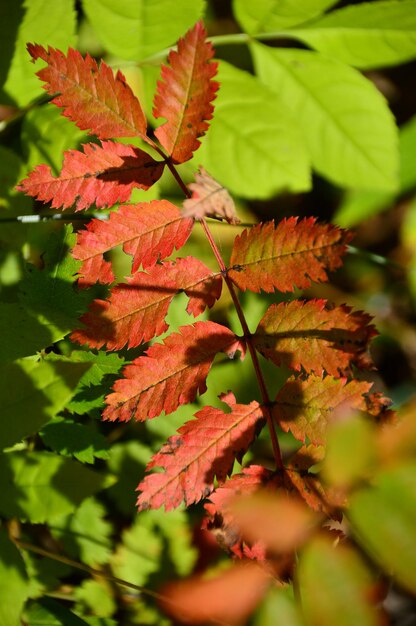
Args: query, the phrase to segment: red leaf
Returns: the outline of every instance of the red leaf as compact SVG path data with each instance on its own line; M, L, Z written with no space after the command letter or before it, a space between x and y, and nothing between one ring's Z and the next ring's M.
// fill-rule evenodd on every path
M220 409L208 406L195 414L196 419L188 422L178 430L178 435L173 436L152 459L146 469L163 468L164 472L147 475L137 488L141 493L136 503L140 510L165 506L165 511L179 506L183 500L187 506L205 497L214 489L214 476L220 481L224 480L232 469L235 459L241 458L253 441L263 418L262 408L255 400L248 405L237 404L233 393L220 397L231 409L231 413L225 413Z
M209 502L204 505L208 517L203 521L203 528L213 531L222 547L238 557L256 558L263 561L265 557L264 545L257 543L250 547L242 541L241 533L236 523L234 514L230 508L230 504L234 502L236 497L240 495L249 495L267 486L276 487L282 486L282 481L280 477L262 466L252 465L243 469L242 473L233 475L224 485L218 488L210 495Z
M192 217L199 220L207 217L211 217L224 220L231 224L238 224L240 221L237 216L234 202L227 189L223 187L201 166L195 176L196 182L187 185L192 192L192 197L185 200L183 204L184 210L183 215Z
M201 262L192 256L156 265L145 272L138 272L125 283L117 284L111 291L109 300L95 300L91 303L89 311L82 316L80 321L85 324L85 328L76 330L71 335L72 340L99 349L105 344L108 350L120 350L127 344L128 348L135 347L166 331L168 327L164 320L173 297L180 291L184 291L190 299L186 311L196 317L207 307L211 307L221 294L222 282L222 274L215 274Z
M372 325L368 325L371 320L370 316L362 312L351 312L351 308L344 305L330 309L326 307L326 300L313 300L306 302L296 300L291 302L271 305L260 322L254 336L254 342L258 351L278 365L284 365L296 371L301 369L321 375L324 370L335 377L351 374L351 364L367 369L372 365L368 350L368 343L377 333Z
M85 209L95 204L99 208L112 206L118 202L124 202L129 199L133 188L147 189L155 183L163 173L164 163L156 161L145 152L132 146L106 141L99 145L90 143L83 146L84 152L73 150L65 152L62 170L58 177L54 177L50 167L46 165L38 165L18 187L19 190L44 202L51 202L52 208L68 208L75 204L75 211Z
M171 157L174 163L181 163L190 159L194 151L199 147L200 143L197 138L204 135L209 126L207 120L212 119L213 107L211 103L220 84L212 80L217 71L217 63L211 62L214 52L211 44L205 40L206 32L200 21L178 42L178 51L171 50L168 59L170 66L162 66L161 74L162 80L158 82L157 91L155 96L153 113L156 118L164 117L167 121L155 130L155 135Z
M229 276L238 287L243 290L249 289L255 292L265 291L270 293L275 289L282 291L293 291L295 287L302 289L309 287L312 282L321 282L327 280L326 270L333 270L341 266L341 256L346 253L347 245L353 235L332 225L316 224L315 218L307 218L300 221L296 218L283 219L275 228L273 221L244 230L235 240L230 263Z
M164 340L164 344L154 344L143 356L136 359L122 371L125 377L115 382L113 393L106 397L107 407L103 414L103 419L127 421L133 418L139 421L154 418L163 411L167 414L176 410L179 406L193 401L198 393L202 395L206 390L205 381L215 356L219 352L224 352L232 359L237 350L243 351L243 345L230 329L213 322L207 321L181 327L178 333L172 334Z
M315 376L310 376L305 380L291 377L278 393L272 413L281 428L286 432L291 431L295 438L304 442L307 436L312 444L325 444L327 426L329 422L337 417L342 417L343 413L366 409L366 400L363 394L367 394L373 384L367 382L354 380L346 384L346 379L336 379L329 376L322 378Z
M176 623L182 623L206 626L210 624L219 624L229 626L241 626L255 609L273 580L257 563L243 563L235 565L228 569L219 572L215 577L207 578L196 577L171 583L162 589L163 597L160 603L164 611L174 619Z
M121 137L145 136L147 124L145 116L137 99L120 71L115 76L110 68L103 62L98 66L88 53L84 59L78 51L70 48L66 56L60 51L49 47L47 51L40 45L28 44L28 50L34 60L41 58L49 65L37 73L38 77L45 82L44 88L51 96L59 92L51 102L64 109L63 114L70 119L82 130L88 130L102 139Z
M307 471L312 467L322 461L325 455L325 447L310 445L303 446L288 460L284 478L285 486L289 492L296 492L305 502L310 508L334 520L341 521L343 514L338 510L346 504L344 494L332 488L323 487L318 473Z
M97 219L92 220L87 226L87 230L80 231L77 236L77 243L73 250L73 257L83 262L79 272L80 276L79 285L84 286L97 282L108 283L113 282L114 278L110 262L104 260L104 253L119 245L123 245L124 252L133 256L132 273L136 272L141 264L144 269L152 266L160 259L165 258L185 244L192 230L193 222L192 218L183 218L176 206L165 200L155 200L151 202L123 206L116 212L112 212L108 222Z

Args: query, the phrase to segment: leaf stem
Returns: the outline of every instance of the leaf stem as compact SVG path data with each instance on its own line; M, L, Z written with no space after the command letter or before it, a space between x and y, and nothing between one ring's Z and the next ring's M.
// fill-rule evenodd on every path
M207 223L205 219L201 219L200 222L216 259L229 291L237 313L249 351L259 386L262 399L264 413L270 433L273 452L277 468L284 471L284 466L280 448L272 416L270 410L271 403L252 338L252 334L248 327L244 312L239 301L234 285L228 275L228 271ZM187 198L191 198L191 194L170 158L166 158L166 163L175 179Z
M104 578L114 583L134 590L160 600L167 600L164 596L141 586L129 582L114 576L96 568L92 568L77 561L75 561L61 554L54 553L32 544L13 537L12 538L13 542L20 548L40 555L41 556L57 561L83 571L93 576Z
M167 596L138 585L129 582L114 576L98 569L92 568L79 562L62 555L51 552L35 545L21 540L15 537L10 537L18 548L32 552L44 557L63 563L77 569L84 571L92 576L104 578L110 582L126 587L153 598L166 604L169 604L177 609L182 609L181 604L172 600ZM220 619L213 619L212 623L222 626L229 626ZM59 597L55 594L44 594L53 597ZM68 600L68 598L60 594L63 599Z
M246 33L231 33L209 37L208 40L216 47L222 45L231 45L248 44L252 41L272 41L279 38L299 40L299 39L295 34L288 31L274 31L276 32L264 33L259 33L254 35L250 35ZM171 50L177 48L173 47L169 47L145 58L138 62L137 65L156 65L163 61Z

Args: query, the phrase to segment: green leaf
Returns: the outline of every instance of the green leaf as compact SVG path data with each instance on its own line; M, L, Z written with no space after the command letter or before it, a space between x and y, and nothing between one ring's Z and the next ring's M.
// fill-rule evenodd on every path
M373 474L376 463L376 433L374 423L359 415L352 415L348 419L336 420L330 427L328 433L328 440L325 457L323 463L322 474L326 482L337 488L346 489Z
M137 585L143 585L151 575L159 571L161 558L163 549L163 541L160 535L156 534L153 528L145 523L148 516L148 511L136 517L134 524L129 529L124 531L122 535L122 543L115 552L111 560L111 565L114 575L127 581Z
M0 428L0 449L10 446L24 438L37 432L39 428L63 409L72 396L77 383L88 368L88 364L84 364L56 361L52 363L35 357L0 366L0 394L2 410L2 418Z
M16 39L18 33L19 25L24 17L23 0L17 0L14 2L4 2L0 3L0 39L1 43L0 68L0 85L3 86L6 81L15 49ZM13 104L13 100L7 97L2 88L1 91L1 102L7 105Z
M7 517L14 517L34 523L52 522L59 517L76 509L83 500L101 489L104 485L105 477L89 469L77 462L44 452L14 452L0 456L0 492L2 496L0 500L0 512Z
M167 580L179 574L183 576L189 574L195 561L195 550L191 544L192 539L188 520L185 512L178 510L166 512L161 510L141 512L135 519L133 525L123 533L123 543L118 548L111 561L112 568L115 575L135 584L142 585L147 581L150 575L158 573L158 577ZM163 558L163 566L161 567L161 558Z
M91 566L99 565L108 562L112 549L110 538L112 531L112 527L110 523L105 520L106 510L99 502L92 498L85 499L78 509L72 515L56 520L51 527L52 533L63 544L65 551L74 557L79 559L84 563Z
M293 591L293 585L277 589L272 587L261 605L254 619L253 626L271 626L271 624L280 624L286 626L304 626L304 622L300 613L299 607L296 604Z
M22 282L20 289L20 299L22 304L27 307L41 325L46 325L53 341L61 339L73 329L77 323L80 314L86 307L87 298L92 297L83 292L77 293L74 288L77 271L81 263L73 259L69 252L75 241L71 226L66 226L59 231L52 233L48 241L47 248L42 256L44 267L40 269L33 266L28 266L28 275Z
M73 456L82 463L94 463L96 458L103 459L108 459L108 445L105 437L90 426L75 422L72 420L58 417L47 423L39 433L45 444L47 446L59 454L65 456Z
M24 559L29 579L29 597L33 599L41 597L46 593L58 588L61 584L61 580L69 576L73 573L73 568L66 564L45 557L41 557L29 551L23 551L22 556Z
M144 0L82 0L82 4L86 14L101 41L109 52L123 59L134 60L138 61L168 46L175 44L176 40L202 16L205 6L204 0Z
M21 0L15 3L19 6L13 9L14 18L12 27L8 19L8 10L13 3L6 2L2 4L7 13L7 17L0 20L1 27L6 33L6 40L11 40L11 33L16 32L13 57L7 56L5 62L1 63L3 72L5 63L7 63L9 68L5 82L0 94L2 101L23 106L43 93L39 79L36 77L34 68L26 49L27 42L34 42L45 46L49 45L64 50L75 44L76 15L72 0L55 0L51 2L44 0L25 0L22 4ZM22 17L23 10L25 11L22 21L18 23Z
M42 598L42 599L30 605L25 612L25 623L28 626L88 626L88 623L71 611L56 601L50 598Z
M416 593L416 536L414 522L416 518L416 462L401 465L385 471L378 476L373 486L359 490L352 496L349 511L349 515L354 535L364 548L384 569L388 575L393 575L401 585L412 592Z
M28 170L34 169L37 165L44 163L50 166L54 174L58 175L61 169L64 152L70 149L78 148L86 134L67 118L62 115L59 108L49 105L32 109L25 115L22 125L21 139L26 161L26 170L19 179L23 179ZM28 198L21 193L22 198Z
M335 214L334 221L342 227L351 227L391 206L397 194L386 192L368 191L351 191L345 195L345 198ZM412 119L400 128L399 139L399 158L400 162L399 173L400 188L399 193L404 195L416 187L416 115Z
M107 494L120 512L129 517L135 509L135 504L137 497L135 490L139 481L144 477L144 470L152 455L151 449L139 441L135 440L119 443L113 445L110 450L110 457L108 463L108 468L119 480L107 490Z
M77 325L79 316L86 308L88 299L94 297L86 292L77 293L74 288L74 284L80 263L72 258L69 252L75 241L71 226L67 226L51 233L42 255L43 269L31 265L27 265L27 274L18 287L20 303L0 303L0 325L8 330L0 345L0 362L9 362L22 357L31 355L61 339Z
M51 345L53 342L62 337L62 333L55 328L51 327L43 320L39 320L37 316L26 308L23 304L13 302L11 303L0 303L0 327L8 330L2 334L2 340L0 344L0 363L4 363L11 362L22 357L33 355L38 351Z
M4 218L13 214L28 213L32 205L32 200L26 196L15 190L15 186L26 175L26 169L20 157L11 150L3 146L0 146L0 161L1 165L0 188L0 211L2 212L7 209L7 214L3 214ZM3 240L7 243L7 237Z
M393 117L383 97L373 84L353 69L317 53L303 50L272 49L255 42L251 47L257 72L261 81L276 93L276 97L292 111L301 130L314 168L335 183L346 186L368 189L395 190L398 184L398 134Z
M215 113L208 132L196 157L212 175L232 192L240 196L251 198L266 198L285 189L296 192L308 190L310 186L310 175L307 156L297 124L289 111L273 91L251 75L224 62L220 62L218 78L221 84L218 97L215 101Z
M326 15L302 28L295 28L289 32L312 47L330 57L362 69L372 69L406 62L416 57L416 0L386 0L377 2L371 2L345 7Z
M149 512L150 520L159 528L164 540L166 547L165 557L167 564L171 564L172 570L176 575L183 576L190 575L197 556L195 547L192 544L192 533L191 526L185 511L179 510L167 513L162 510ZM165 575L169 575L166 571Z
M266 33L280 31L290 27L307 21L319 15L328 8L337 3L337 0L257 0L234 0L233 5L233 11L238 21L246 32L250 34Z
M73 351L71 355L71 361L76 362L90 363L91 366L81 379L78 385L73 398L67 405L67 409L72 412L80 415L84 415L93 409L100 408L104 405L104 401L113 380L113 375L117 374L123 365L125 360L115 354L111 354L100 351L96 354L86 351Z
M356 552L345 546L338 545L335 549L328 540L318 537L307 545L301 555L298 570L298 574L303 611L306 623L310 626L355 626L376 626L381 623L376 611L366 599L372 584L370 574Z
M24 563L19 551L9 538L5 529L0 527L0 624L7 626L21 626L20 617L23 607L28 595L28 581Z
M96 580L90 579L82 582L75 590L75 595L78 601L78 603L85 606L87 612L92 612L98 617L108 617L116 613L117 607L108 582L104 580Z

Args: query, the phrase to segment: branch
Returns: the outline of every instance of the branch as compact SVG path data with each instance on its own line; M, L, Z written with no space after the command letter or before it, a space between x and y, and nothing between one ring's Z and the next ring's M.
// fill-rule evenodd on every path
M245 316L233 284L228 275L228 271L223 259L205 219L201 219L200 222L216 259L231 296L244 334L253 364L261 395L265 414L271 438L274 457L278 469L284 470L284 465L277 436L270 410L271 403L257 356L253 341L253 336L249 329ZM191 198L191 194L171 160L167 158L166 163L172 174L186 197Z

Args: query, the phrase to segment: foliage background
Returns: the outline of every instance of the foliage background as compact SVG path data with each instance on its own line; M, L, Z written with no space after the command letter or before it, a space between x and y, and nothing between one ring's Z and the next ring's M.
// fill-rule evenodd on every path
M15 186L37 163L47 163L58 173L64 150L79 147L86 136L47 103L24 46L30 41L63 49L73 45L122 69L152 120L151 101L165 49L203 15L222 62L218 78L222 83L211 128L194 160L180 167L187 181L200 163L235 195L243 222L310 214L356 230L355 249L331 283L317 287L305 294L349 304L372 313L381 336L374 342L375 384L399 405L411 407L415 392L416 334L414 326L416 287L416 68L416 4L413 0L370 3L379 7L371 17L376 35L363 37L353 28L342 37L336 25L305 27L288 1L288 18L257 19L272 2L180 0L106 1L30 0L2 3L0 10L0 120L0 281L1 297L0 388L2 415L0 430L0 624L87 624L96 625L169 623L148 597L113 583L111 575L156 590L165 581L192 573L207 550L198 553L200 507L172 512L135 512L135 488L152 453L199 407L197 402L156 423L111 425L99 421L103 400L122 364L139 353L97 354L76 348L65 338L92 297L73 288L77 265L68 254L81 219L23 222L16 217L53 213L15 191ZM250 402L257 394L249 362L239 365L219 362L210 375L203 403L217 403L217 394L232 387L240 402ZM29 550L17 550L9 535L107 573L107 579ZM136 193L133 200L163 197L182 202L168 173L149 193ZM242 297L249 323L255 324L271 299L247 293ZM327 8L359 3L322 1L304 2L305 21ZM238 229L220 225L213 228L226 256ZM213 314L215 319L237 324L229 300L224 295ZM210 265L213 263L198 232L187 247ZM266 432L256 443L252 458L271 458ZM177 308L169 316L173 328L187 322ZM278 381L270 369L268 381L273 392L284 382L285 372ZM117 251L114 258L120 278L128 271ZM264 606L252 623L265 625L268 613ZM293 449L293 441L287 436L282 438L285 451ZM222 557L211 547L214 563L221 567ZM391 5L402 5L395 16L389 13ZM365 19L351 12L353 25ZM258 40L249 42L245 32Z

